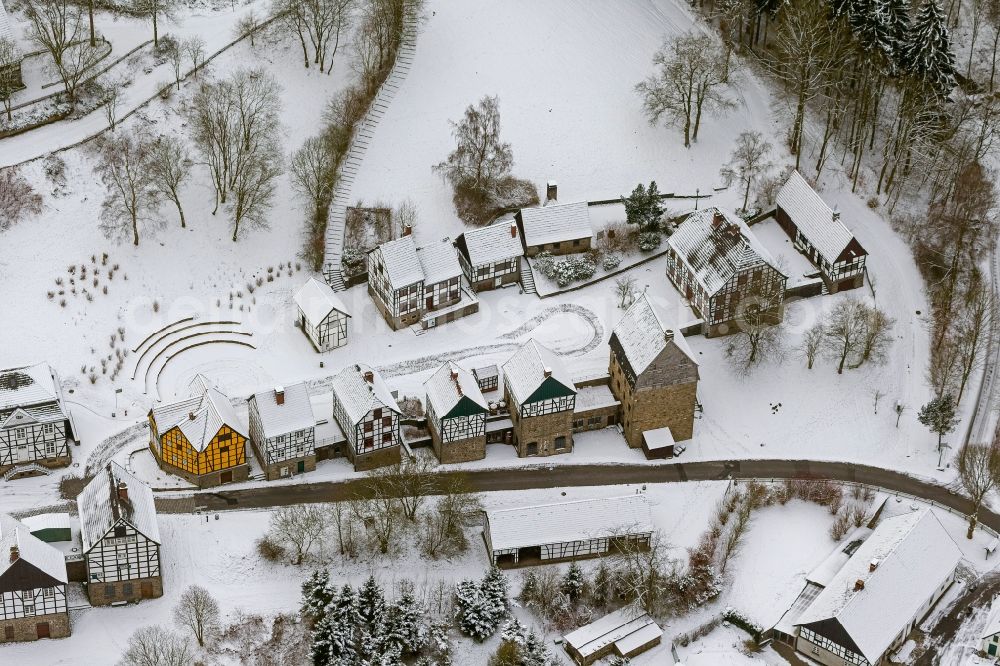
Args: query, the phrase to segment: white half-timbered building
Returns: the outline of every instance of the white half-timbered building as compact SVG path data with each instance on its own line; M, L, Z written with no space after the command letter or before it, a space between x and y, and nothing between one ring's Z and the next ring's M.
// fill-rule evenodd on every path
M161 574L160 547L161 543L153 494L149 487L116 463L112 462L89 482L77 499L81 528L82 550L86 566L87 590L91 605L103 605L160 597L163 593Z
M391 391L377 371L364 364L356 364L347 367L335 376L332 381L333 415L347 439L347 453L356 470L367 470L399 462L401 441L399 419L401 411Z
M315 470L316 466L315 431L317 420L313 411L309 392L305 381L256 393L248 400L250 441L269 481Z
M454 244L450 238L445 238L440 241L419 247L416 251L423 275L424 291L424 312L447 307L461 301L461 286L462 270Z
M66 588L68 580L64 554L31 534L28 527L8 515L0 514L0 643L35 640L41 638L60 638L70 635Z
M297 308L297 320L302 330L319 353L346 345L348 341L347 321L351 316L346 306L330 286L314 278L310 278L293 297Z
M493 289L520 282L521 276L521 260L524 250L519 235L517 223L513 220L508 224L499 223L467 231L457 237L456 245L462 269L470 285L477 292Z
M557 255L585 252L591 249L593 241L593 229L591 224L588 203L584 201L564 204L550 204L545 206L520 209L515 215L515 220L520 230L526 256L532 257L544 251Z
M520 457L571 453L573 446L573 424L577 390L569 372L559 356L531 338L519 348L503 366L505 400L509 406L513 430L513 442Z
M470 372L452 362L446 362L424 384L426 395L426 416L435 453L442 463L453 463L485 458L486 440L486 418L489 408L476 379Z
M67 466L71 461L70 442L77 440L76 431L70 413L63 408L61 391L57 373L45 362L33 365L0 370L0 475L14 466L33 463L49 467Z

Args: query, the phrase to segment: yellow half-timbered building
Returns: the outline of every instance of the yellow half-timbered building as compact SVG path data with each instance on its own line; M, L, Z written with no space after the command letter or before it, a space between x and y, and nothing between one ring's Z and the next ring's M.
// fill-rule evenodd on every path
M245 480L250 476L246 453L246 431L226 395L200 375L194 384L200 391L200 395L156 407L149 412L150 447L161 468L186 479L202 488Z

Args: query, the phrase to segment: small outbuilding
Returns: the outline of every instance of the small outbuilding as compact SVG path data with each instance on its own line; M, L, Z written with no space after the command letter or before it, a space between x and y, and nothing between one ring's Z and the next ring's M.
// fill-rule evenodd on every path
M300 327L319 353L343 346L348 343L347 321L351 316L342 300L338 297L330 286L314 278L310 278L293 297L297 307L297 316Z
M590 220L588 203L584 201L564 204L552 204L540 207L523 208L516 213L515 220L521 232L526 256L531 257L545 251L557 255L585 252L591 249L593 240L593 230Z
M68 542L72 540L72 530L70 513L48 513L23 518L21 522L28 527L31 534L42 541L48 543Z
M675 441L669 426L655 429L644 431L642 448L647 459L673 458L674 454Z
M626 658L631 658L661 644L663 631L649 615L637 605L629 605L594 621L564 636L564 645L567 652L577 665L586 666L604 657L615 655Z
M980 650L989 656L994 657L1000 655L1000 601L994 599L986 623L981 631Z

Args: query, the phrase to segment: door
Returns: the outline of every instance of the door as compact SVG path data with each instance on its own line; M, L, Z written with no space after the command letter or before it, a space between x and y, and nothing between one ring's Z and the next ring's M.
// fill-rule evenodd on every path
M296 473L300 474L305 472L305 462L303 461L298 461L297 466Z
M494 288L498 288L502 286L502 277L498 277L494 279Z
M46 638L50 637L50 626L48 622L41 623L37 623L36 625L37 639Z
M233 474L231 470L229 471L225 471L220 474L220 484L224 484L232 482L233 478Z
M140 583L140 593L141 597L145 599L153 597L153 589L152 582L147 581Z
M430 310L434 309L434 298L433 296L429 296L427 297L426 298L426 310Z
M993 656L997 655L997 644L991 642L988 646L988 655Z

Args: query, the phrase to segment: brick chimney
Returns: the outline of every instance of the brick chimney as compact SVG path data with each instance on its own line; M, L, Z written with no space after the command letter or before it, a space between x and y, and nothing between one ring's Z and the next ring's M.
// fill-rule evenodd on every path
M721 227L725 222L725 217L720 210L716 209L713 215L712 226L713 229L717 229Z
M510 233L512 238L516 238L518 235L518 230L516 221L512 220L510 224Z
M865 585L864 581L861 579L857 579L854 586L854 590L856 591L860 591L864 589Z
M835 205L835 206L832 212L832 219L835 223L836 222L840 221L840 217L841 217L839 209L839 207Z
M117 484L116 493L117 491L117 496L120 501L127 502L129 501L128 492L128 486L126 482L121 481Z
M12 563L16 562L19 558L19 549L17 545L12 545L10 548L9 562Z
M408 236L412 234L412 226L409 224L404 224L402 232L402 236Z
M369 384L373 384L374 378L373 372L370 370L364 372L363 377L365 382Z
M669 342L673 340L674 338L674 331L671 329L666 329L664 332L664 337L665 341Z
M551 367L550 367L545 366L543 371L545 379L546 378L548 378L552 376L552 371Z
M275 400L276 404L280 406L284 404L285 400L285 394L283 386L276 386L274 390Z
M879 564L879 560L876 558L877 559L872 559L869 564L869 570L870 572L874 572L877 568Z
M191 421L195 420L196 418L195 412L189 412L189 414L188 416Z
M554 180L548 180L546 188L546 201L557 201L557 182Z

